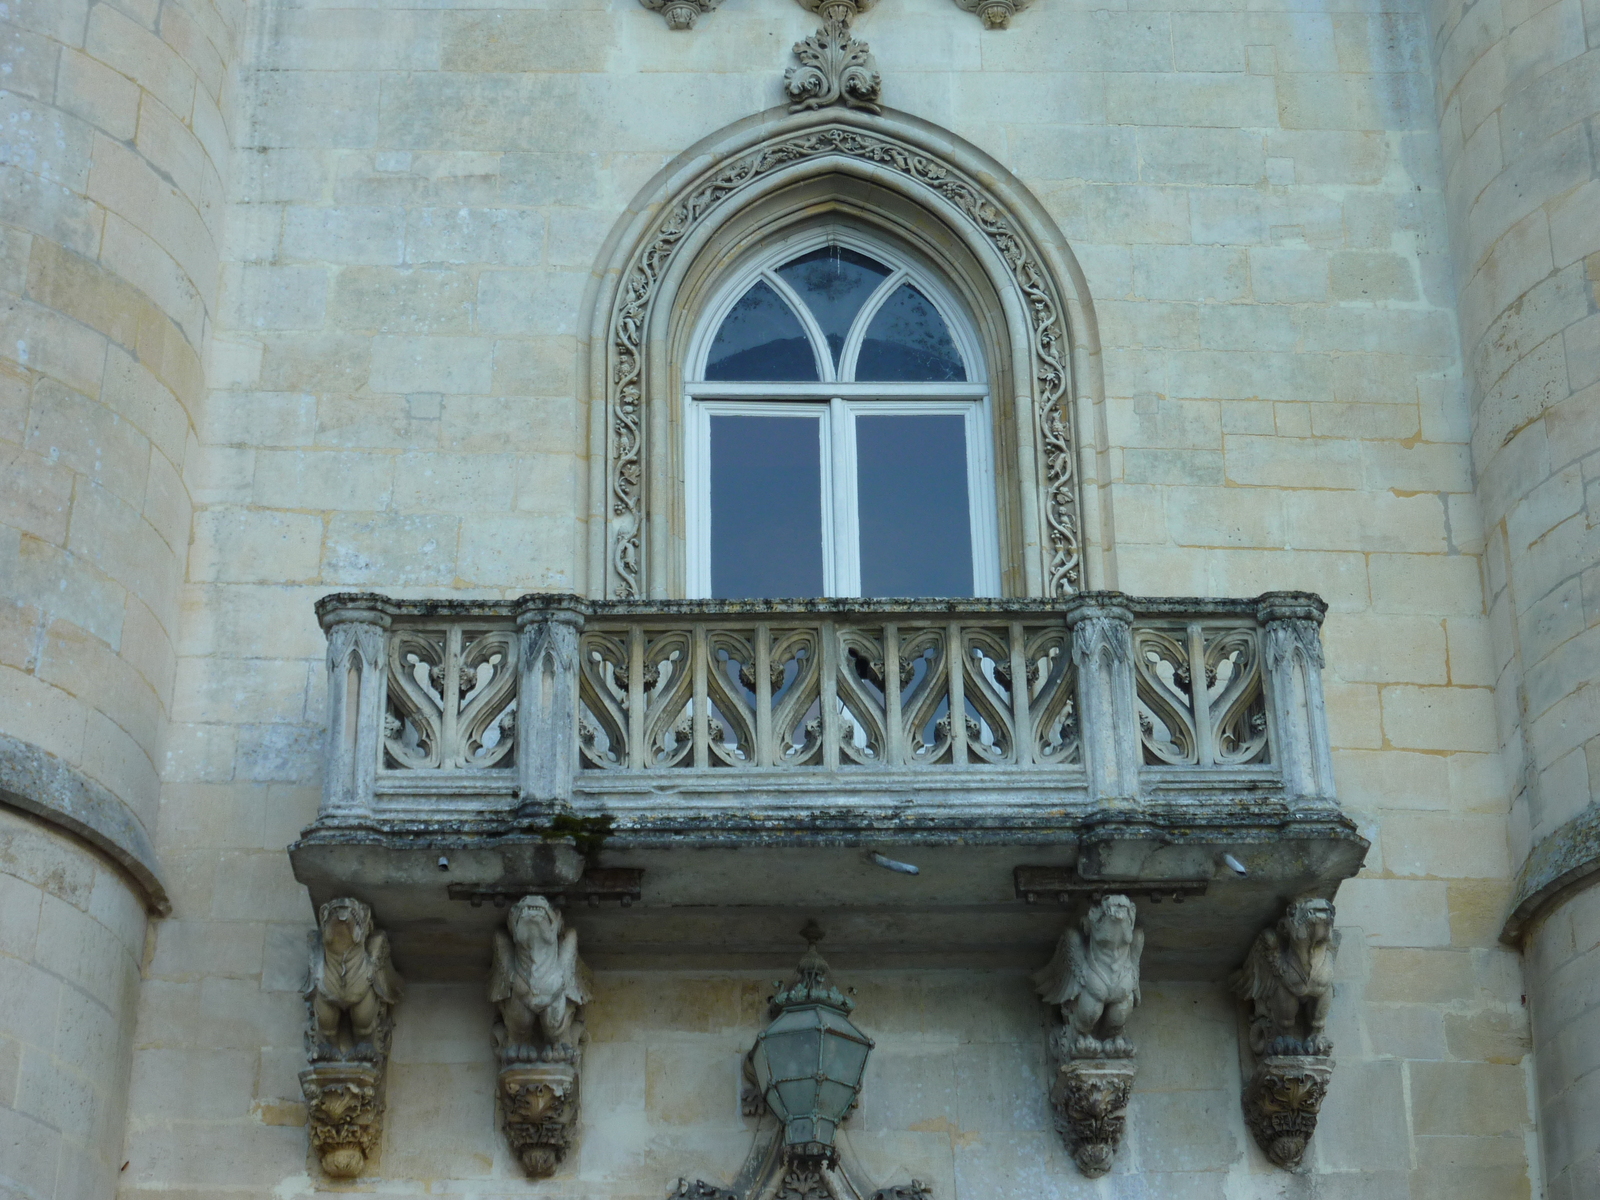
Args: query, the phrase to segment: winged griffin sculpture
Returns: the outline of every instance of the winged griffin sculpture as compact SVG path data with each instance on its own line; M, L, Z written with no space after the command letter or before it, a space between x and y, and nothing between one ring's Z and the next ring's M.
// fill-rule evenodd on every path
M1059 1005L1063 1022L1073 1033L1062 1040L1065 1058L1128 1058L1134 1054L1133 1046L1121 1033L1134 1007L1140 1002L1139 969L1145 933L1137 927L1134 903L1124 895L1109 895L1094 903L1080 921L1063 932L1051 961L1033 976L1040 996L1046 1003Z
M403 996L403 982L391 963L387 935L375 928L370 907L358 900L347 897L325 902L318 910L318 943L313 952L305 991L310 1011L309 1048L312 1061L379 1061L387 1055L391 1009Z
M581 1009L591 998L590 975L579 956L577 931L564 929L561 917L544 896L526 896L514 905L507 919L508 930L495 931L493 960L489 984L489 999L499 1007L501 1027L496 1035L503 1062L516 1062L571 1058L582 1034Z
M1333 992L1333 905L1323 898L1302 898L1291 903L1275 926L1260 931L1246 960L1231 982L1236 994L1251 1007L1250 1043L1255 1055L1298 1055L1327 1056L1333 1048L1324 1031Z

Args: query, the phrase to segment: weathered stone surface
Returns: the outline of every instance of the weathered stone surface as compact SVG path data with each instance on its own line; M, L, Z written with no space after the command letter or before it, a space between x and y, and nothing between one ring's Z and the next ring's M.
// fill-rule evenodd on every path
M178 918L153 927L144 982L123 987L119 1020L140 1018L137 1055L191 1066L135 1070L124 1122L118 1055L45 1069L56 1032L0 1040L6 1174L42 1196L267 1194L305 1171L296 1045L283 1045L284 944L303 934L304 898L281 853L316 808L324 701L309 596L343 585L500 600L532 587L605 592L605 422L593 423L606 323L587 299L652 212L771 125L791 47L819 18L787 2L722 7L682 34L640 4L516 11L298 5L258 12L234 0L21 0L6 17L0 290L0 731L38 747L125 802L151 835ZM1311 587L1331 603L1324 691L1339 797L1372 849L1349 915L1330 1026L1341 1045L1329 1106L1358 1061L1421 1081L1436 1063L1497 1067L1463 1084L1527 1096L1514 1062L1525 991L1550 1095L1540 1104L1552 1200L1583 1196L1586 1024L1569 998L1592 994L1585 893L1533 891L1523 971L1496 938L1527 851L1588 809L1600 754L1593 706L1595 369L1595 14L1579 2L1305 12L1275 0L1228 13L1032 4L1002 33L947 0L896 0L852 22L874 53L895 128L999 193L1062 292L1084 585L1183 596ZM1062 917L1009 891L1013 866L1077 862L1077 826L1050 857L955 844L887 852L921 864L921 877L893 876L843 848L688 850L609 843L608 863L647 867L646 897L720 885L717 853L766 879L772 905L699 927L700 969L759 961L798 908L847 892L886 903L844 930L862 944L860 986L884 990L886 1049L1032 1045L1033 1073L998 1055L1014 1091L1043 1096L1038 1023L967 970L932 990L903 980L934 960L891 957L930 924L892 903L922 887L1010 911L1006 926L966 935L1016 964L1040 961ZM737 1062L740 988L676 978L595 1015L639 1061L585 1064L586 1133L567 1161L593 1195L663 1195L676 1175L717 1180L744 1150L729 1068L678 1076L692 1122L675 1124L672 1071L643 1108L643 1041ZM399 1076L384 1186L502 1194L516 1171L497 1141L481 984L495 911L456 901L418 844L411 865L480 922L444 955L464 990L435 1009L475 1055ZM1076 1170L1053 1133L932 1090L872 1134L878 1179L926 1178L940 1197L1071 1194ZM1129 1025L1146 1054L1114 1186L1209 1197L1250 1189L1233 1097L1154 1070L1141 1022L1190 1029L1192 1005L1147 1000ZM1330 1116L1305 1162L1328 1197L1526 1196L1526 1130L1497 1114L1492 1135L1430 1100L1430 1133L1401 1132L1374 1168ZM1221 849L1247 860L1253 879L1143 910L1155 960L1216 981L1245 951L1196 930L1259 926L1286 896L1239 843L1190 839L1179 811L1129 837L1139 859ZM101 937L52 906L37 995L115 997ZM587 947L685 970L687 941L646 905L574 910ZM57 904L140 926L137 899L117 873L43 851L22 873ZM810 212L845 221L912 174L855 162ZM1006 250L899 210L889 219L933 260ZM680 353L703 282L641 342L664 363ZM5 947L41 944L26 890L0 902ZM682 528L649 512L664 573L639 594L678 594L669 566ZM1007 350L987 362L998 417L1027 371ZM681 444L668 419L654 430L673 449L649 488L676 495ZM1226 809L1269 830L1283 814L1246 789ZM979 324L1008 319L981 285L962 292ZM645 818L669 824L678 795L648 790ZM71 1144L91 1110L105 1154ZM1271 835L1277 862L1312 844Z

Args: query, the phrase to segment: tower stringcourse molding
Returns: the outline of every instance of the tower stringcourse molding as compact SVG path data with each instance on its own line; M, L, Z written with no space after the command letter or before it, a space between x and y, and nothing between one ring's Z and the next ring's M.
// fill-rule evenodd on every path
M370 593L326 596L317 611L328 638L329 731L323 808L290 851L294 872L323 911L306 1088L314 1137L329 1175L358 1174L380 1135L388 1016L404 973L471 979L492 956L501 1125L529 1175L558 1174L581 1121L579 1082L588 961L615 968L763 966L788 955L798 916L827 923L831 958L848 966L1039 966L1038 994L1054 1013L1052 1103L1065 1144L1088 1176L1109 1169L1121 1138L1137 1052L1123 1030L1145 977L1229 982L1247 1009L1253 1070L1241 1103L1269 1160L1288 1168L1300 1162L1333 1066L1323 1028L1331 995L1331 896L1361 865L1367 845L1333 797L1318 631L1325 605L1307 593L1271 593L1249 600L1170 600L1088 592L1064 599L768 602L607 601L534 594L514 602L400 600Z

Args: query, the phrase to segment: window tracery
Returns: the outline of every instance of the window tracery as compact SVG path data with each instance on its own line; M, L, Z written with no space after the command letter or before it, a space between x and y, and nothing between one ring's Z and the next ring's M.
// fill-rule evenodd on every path
M966 596L999 593L988 385L981 349L955 299L936 277L856 232L829 227L778 244L733 276L708 314L689 360L684 405L689 591L694 596L745 598L788 596Z
M853 206L870 224L879 205L899 206L889 225L922 236L924 254L962 256L962 288L987 290L976 311L997 370L994 419L1005 593L1060 596L1081 588L1084 546L1078 479L1079 455L1073 438L1074 369L1087 369L1091 404L1101 393L1093 336L1076 346L1068 326L1068 301L1092 322L1082 278L1058 234L1003 168L944 132L902 115L879 118L834 107L826 117L755 118L707 141L662 174L664 194L645 194L629 212L620 259L600 277L612 280L598 361L596 524L590 586L596 593L625 599L686 594L681 409L689 357L673 328L683 319L679 289L705 286L706 246L740 228L747 248L762 221L793 225L795 218L763 216L791 192L805 195L808 213ZM863 209L853 195L865 187L875 194ZM739 132L748 125L764 132L754 137Z

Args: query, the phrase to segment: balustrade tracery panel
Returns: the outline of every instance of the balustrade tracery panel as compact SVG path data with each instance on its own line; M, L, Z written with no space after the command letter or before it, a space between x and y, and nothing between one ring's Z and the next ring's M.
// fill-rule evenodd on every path
M712 768L776 769L1069 764L1081 762L1070 635L1063 624L824 620L798 627L782 620L663 629L641 621L622 629L589 629L581 636L579 740L583 768L601 770Z
M387 769L461 769L510 768L513 764L517 695L517 644L513 631L454 625L405 628L391 634L388 647L388 686L383 728L383 767Z
M672 793L691 809L736 807L746 793L761 804L837 806L892 814L908 806L981 804L1001 815L1018 805L1048 810L1079 801L1119 805L1140 796L1177 804L1272 792L1331 802L1331 763L1321 689L1320 600L1276 592L1251 600L1144 600L1097 593L1062 604L1035 600L721 602L709 601L610 602L551 596L467 605L361 596L331 596L322 604L329 633L330 723L327 801L332 811L439 820L586 805L597 811L656 811Z
M1133 636L1138 716L1144 764L1156 766L1241 766L1269 762L1268 723L1258 631L1252 628L1192 622L1180 624L1161 624L1136 629Z

